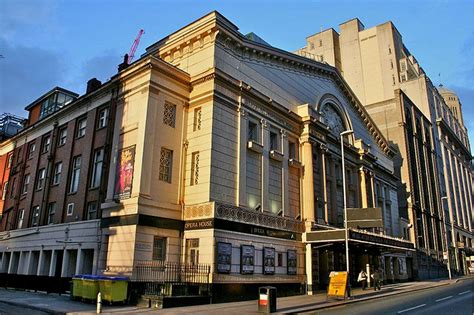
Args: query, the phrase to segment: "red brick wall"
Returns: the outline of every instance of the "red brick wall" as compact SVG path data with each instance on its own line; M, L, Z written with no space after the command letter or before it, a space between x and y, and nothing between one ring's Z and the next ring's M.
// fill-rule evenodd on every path
M105 196L107 174L106 166L110 157L110 150L107 146L108 136L110 137L114 122L110 119L113 115L110 104L106 104L109 108L109 121L105 128L97 129L97 114L102 107L90 110L86 115L72 120L61 126L55 125L51 133L51 144L49 153L41 153L43 135L16 148L14 152L14 171L11 175L11 180L15 179L16 183L14 188L13 197L11 199L11 184L6 198L4 207L10 214L2 218L0 229L5 230L16 229L18 213L21 208L25 210L22 228L30 227L32 219L32 210L34 206L40 206L40 214L39 225L47 224L48 216L48 204L56 201L56 212L52 222L56 223L73 222L87 219L86 212L87 203L93 201L98 202L97 214L100 215L100 204ZM100 188L90 188L93 166L93 157L95 150L105 146L104 164ZM69 193L69 189L73 159L76 155L81 155L81 165L78 191L74 193ZM83 117L87 117L86 133L83 137L77 138L77 121ZM62 170L59 185L52 185L54 166L58 162L62 162ZM38 170L45 168L47 172L44 187L40 190L36 190ZM59 129L67 126L67 139L64 145L58 146ZM30 182L27 194L20 194L25 174L30 174ZM36 149L31 159L27 158L28 144L36 142ZM67 216L67 207L68 203L74 203L74 214Z

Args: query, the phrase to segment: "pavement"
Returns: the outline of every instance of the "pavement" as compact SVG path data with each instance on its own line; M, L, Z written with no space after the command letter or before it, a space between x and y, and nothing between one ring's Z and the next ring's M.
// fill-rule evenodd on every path
M467 279L474 279L472 275L449 280L444 279L410 282L384 285L381 290L374 292L372 288L364 291L359 288L352 289L352 298L345 300L327 299L325 291L320 291L313 295L303 295L277 298L277 314L292 314L306 312L379 298L436 287L449 285ZM49 294L0 288L0 303L22 308L39 311L50 314L96 314L96 305L73 301L66 295ZM181 307L163 309L143 308L132 306L111 306L103 305L102 313L129 314L141 314L145 313L160 314L223 314L229 315L234 314L257 314L257 300L248 301L216 304Z

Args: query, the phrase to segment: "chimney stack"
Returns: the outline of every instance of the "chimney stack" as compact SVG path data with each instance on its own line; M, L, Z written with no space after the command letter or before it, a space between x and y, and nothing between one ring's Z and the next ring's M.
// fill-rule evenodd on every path
M97 78L91 78L87 83L86 95L100 88L102 84Z

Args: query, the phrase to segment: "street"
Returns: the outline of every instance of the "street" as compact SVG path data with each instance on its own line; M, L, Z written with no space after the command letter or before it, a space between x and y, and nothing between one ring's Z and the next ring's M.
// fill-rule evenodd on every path
M473 314L474 310L474 278L469 280L461 281L455 284L403 294L378 299L355 303L315 312L310 312L306 314L382 314L434 314L438 315L445 314Z
M3 315L18 315L22 314L35 315L44 315L48 314L48 313L41 311L23 307L19 306L15 306L10 304L0 302L0 314Z

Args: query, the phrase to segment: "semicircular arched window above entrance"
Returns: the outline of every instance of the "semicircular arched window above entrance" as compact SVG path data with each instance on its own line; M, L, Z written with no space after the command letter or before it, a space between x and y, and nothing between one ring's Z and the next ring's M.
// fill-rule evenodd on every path
M321 112L324 123L327 125L331 134L338 138L340 137L340 133L346 130L345 126L344 121L337 110L331 105L330 104L326 104L323 108Z

